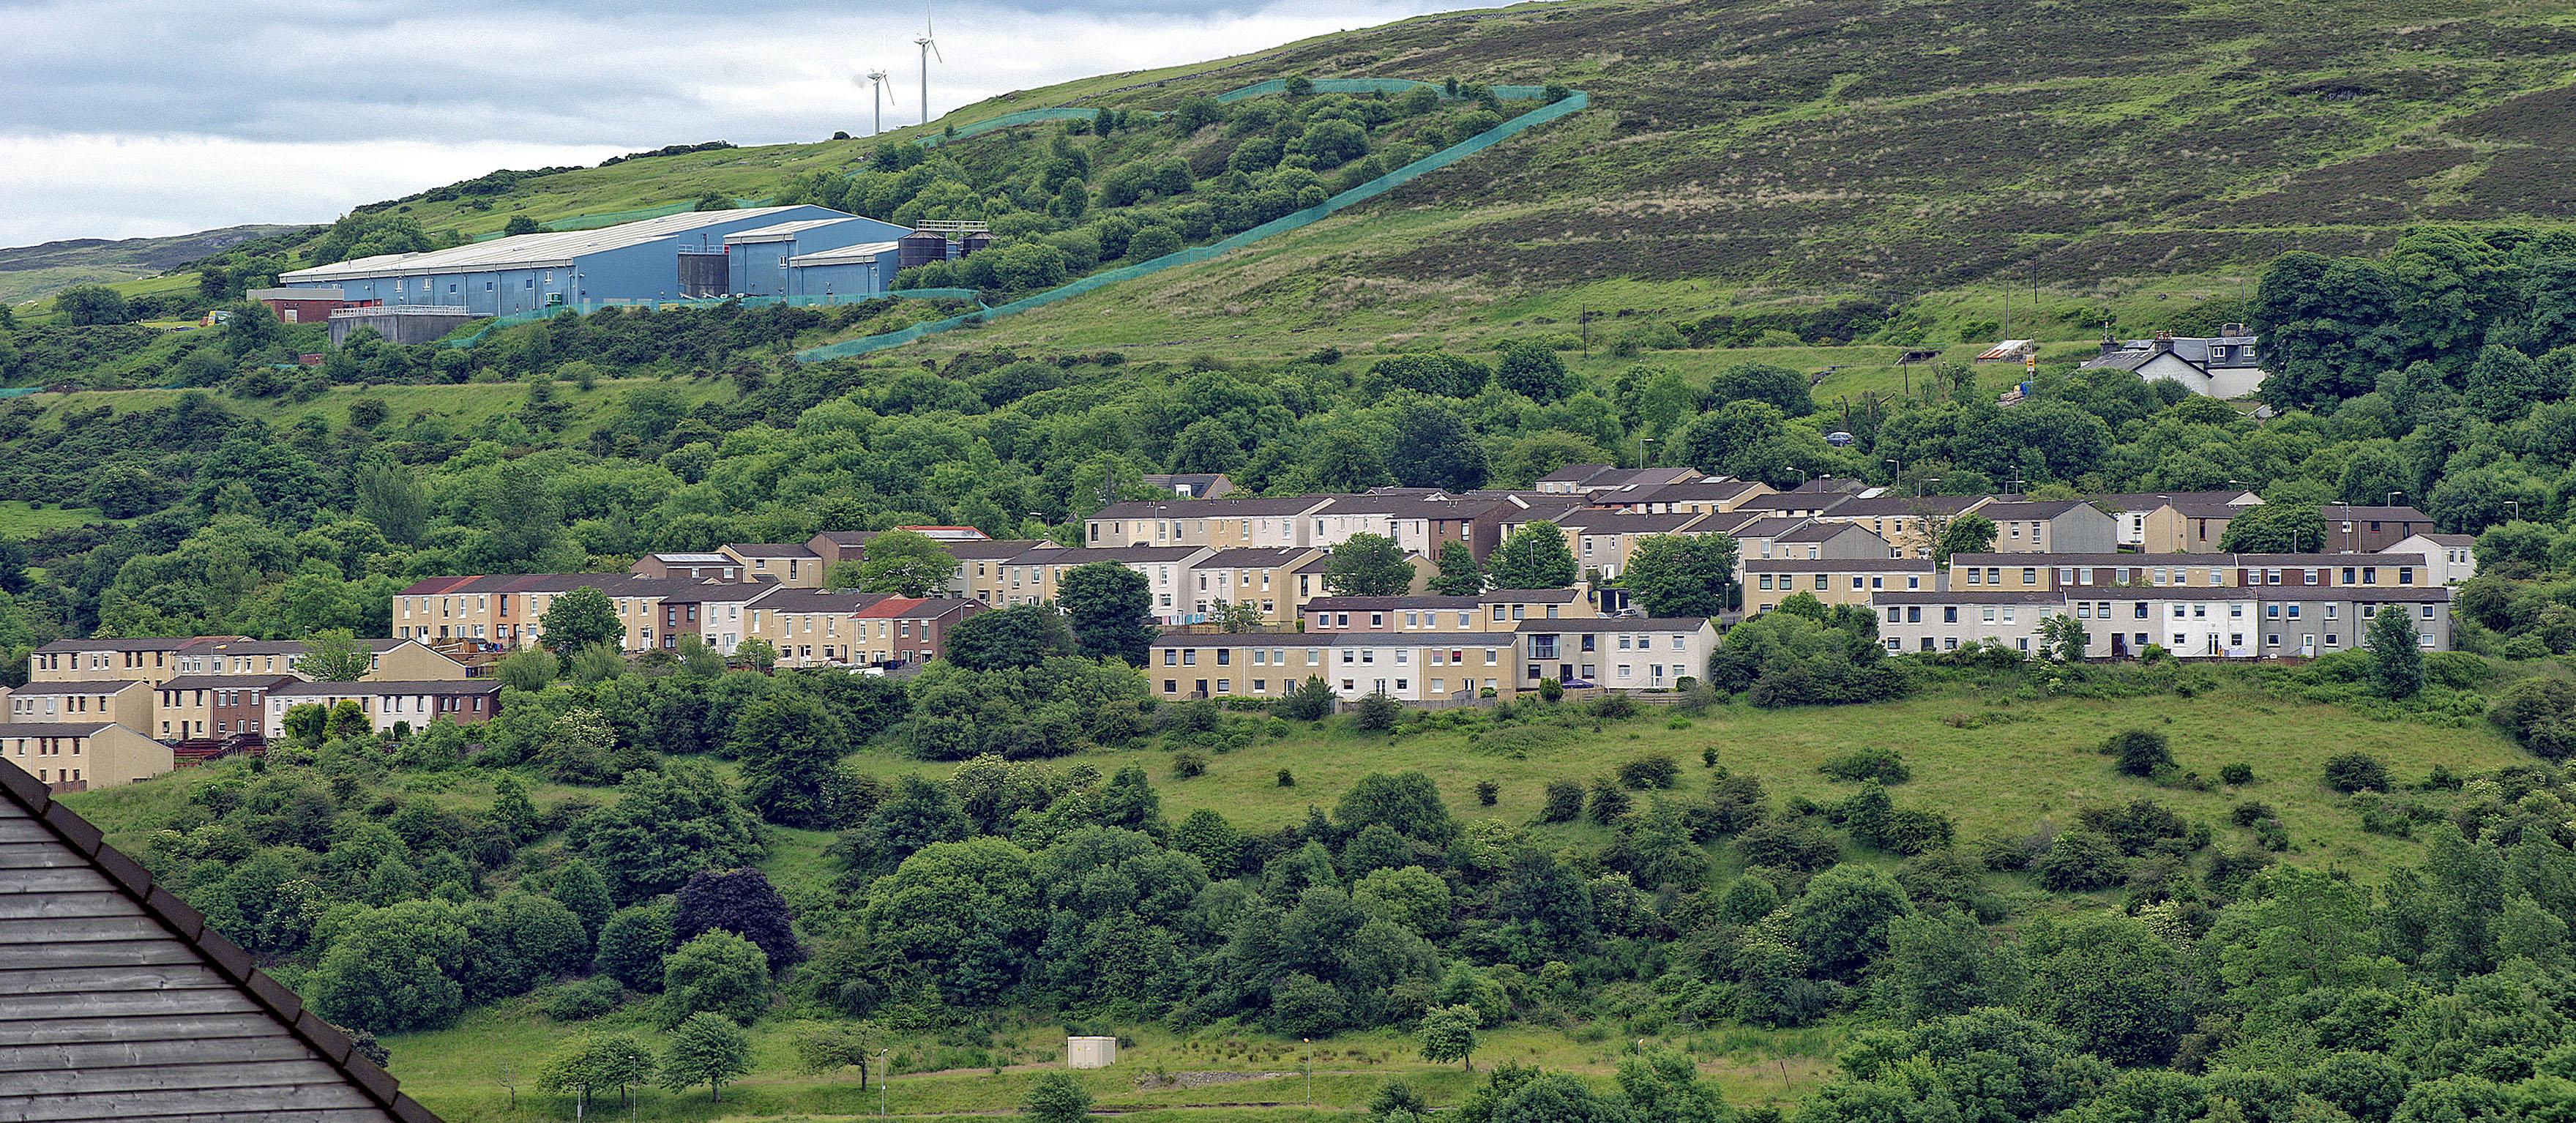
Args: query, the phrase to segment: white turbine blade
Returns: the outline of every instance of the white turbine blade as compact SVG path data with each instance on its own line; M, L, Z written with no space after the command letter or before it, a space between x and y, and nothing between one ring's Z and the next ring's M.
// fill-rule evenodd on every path
M938 61L944 64L944 54L941 54L936 44L935 40L930 40L929 44L931 51Z

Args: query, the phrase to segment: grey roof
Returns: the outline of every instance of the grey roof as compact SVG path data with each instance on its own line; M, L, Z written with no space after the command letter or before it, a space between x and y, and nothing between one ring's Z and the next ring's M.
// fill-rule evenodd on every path
M0 898L11 921L0 924L0 960L13 968L11 986L0 993L0 1072L0 1119L203 1121L223 1119L326 1120L348 1123L437 1123L437 1117L400 1092L394 1078L356 1052L350 1039L316 1014L136 862L105 843L103 834L14 764L0 762L0 854Z
M1907 496L1879 495L1870 497L1853 497L1825 512L1824 517L1839 519L1870 517L1916 517L1926 515L1943 516L1960 514L1988 497L1981 496Z
M1169 497L1146 500L1128 500L1107 506L1091 515L1090 519L1126 520L1144 518L1192 519L1234 517L1257 517L1301 514L1333 500L1333 496L1311 495L1236 498L1230 495L1215 499Z
M2117 586L2092 586L2060 591L2071 599L2226 601L2258 601L2266 599L2310 599L2308 598L2270 598L2265 590L2278 587L2249 586L2152 586L2121 585ZM2324 597L2315 599L2346 599L2350 598Z
M729 245L744 243L790 241L805 231L857 221L866 221L854 215L816 219L795 220L728 234L723 240Z
M1018 540L989 539L945 542L941 545L954 557L960 560L991 560L1008 559L1030 551L1041 544L1041 540Z
M2225 504L2253 493L2243 490L2208 490L2158 493L2111 493L2095 495L2089 498L2094 504L2116 511L2146 510L2169 503L2179 504L2196 503Z
M1641 503L1706 501L1721 503L1763 486L1757 481L1735 480L1707 480L1695 479L1671 483L1640 485L1633 488L1594 496L1591 501L1598 503Z
M1872 593L1872 604L2064 604L2068 594L2063 591L2024 590L2018 591L1983 591L1953 590L1949 591L1899 590Z
M745 558L761 557L768 558L810 558L818 556L803 543L728 543L723 547Z
M2329 521L2340 521L2348 517L2355 522L2368 520L2430 522L2430 516L2411 506L2389 506L2347 505L2339 503L2326 503L2319 506L2322 516Z
M1702 521L1707 516L1694 512L1653 514L1649 513L1631 513L1600 508L1592 508L1567 513L1554 520L1561 528L1596 534L1667 534L1677 532Z
M1780 543L1823 542L1846 534L1857 533L1873 537L1878 536L1867 527L1851 522L1835 522L1812 520L1800 520L1798 527L1772 535L1774 541Z
M9 697L62 696L114 694L136 687L149 685L144 679L104 679L100 680L48 681L32 681L10 690Z
M1569 587L1549 589L1499 589L1489 590L1479 595L1476 599L1485 604L1532 603L1570 603L1580 598L1577 591Z
M1520 634L1560 632L1591 633L1695 631L1709 625L1706 617L1649 618L1643 617L1608 617L1604 618L1558 618L1521 621Z
M2366 585L2334 586L2265 586L2258 586L2260 599L2268 600L2329 601L2371 603L2446 603L2453 599L2451 589L2443 586L2388 586Z
M1805 526L1814 525L1812 520L1803 517L1770 515L1755 515L1736 525L1730 533L1737 538L1776 538ZM1832 524L1837 530L1858 529L1866 533L1866 529L1847 523Z
M1479 609L1484 603L1480 598L1472 596L1404 595L1400 596L1329 596L1310 599L1299 611L1307 612L1384 611L1422 610L1445 611L1451 610L1472 611Z
M119 723L113 722L69 723L0 723L0 737L87 737ZM0 884L5 884L7 874L19 872L0 866ZM9 849L5 835L0 835L0 853L4 853ZM7 1049L0 1047L0 1056L6 1056ZM5 1093L0 1093L0 1103L5 1103ZM0 939L0 947L5 947L6 941Z
M279 280L290 283L441 273L459 273L526 268L569 267L577 257L633 247L711 226L769 214L783 214L801 207L769 207L718 211L689 211L589 230L532 233L426 252L382 255L283 273Z
M1260 568L1280 565L1299 558L1311 551L1313 547L1284 547L1280 548L1234 548L1224 549L1202 561L1200 565L1205 568Z
M855 612L886 599L888 594L845 591L779 588L759 599L755 606L762 610L803 613L824 612Z
M1104 561L1133 564L1181 561L1193 554L1210 548L1205 546L1170 546L1128 545L1107 547L1034 549L1009 558L1006 564L1023 565L1072 566Z
M1978 508L1975 513L1990 519L2031 520L2050 520L2089 505L2081 501L2061 500L1994 501Z
M272 687L282 683L302 681L290 675L271 674L267 675L196 675L174 678L155 686L156 690L254 689Z
M1909 572L1932 573L1935 568L1933 561L1927 558L1852 558L1790 559L1748 559L1744 564L1748 572L1828 573L1837 572Z
M894 241L877 241L795 255L787 260L791 266L804 267L854 263L874 260L885 254L897 252L900 246Z
M734 565L739 563L734 559L720 553L698 553L661 552L647 555L666 564L699 565Z
M461 679L457 680L394 681L365 680L348 682L333 681L317 682L298 681L277 686L270 691L272 696L439 695L463 695L497 693L502 687L496 679Z

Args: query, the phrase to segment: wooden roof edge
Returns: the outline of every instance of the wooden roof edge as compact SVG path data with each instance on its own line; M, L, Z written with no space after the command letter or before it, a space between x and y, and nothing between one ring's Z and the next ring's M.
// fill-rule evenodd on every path
M258 968L252 955L206 923L203 914L157 883L147 868L106 843L103 831L53 796L48 785L13 764L0 759L0 798L17 804L65 845L85 857L150 917L194 951L371 1100L402 1123L442 1123L435 1114L399 1091L398 1080L383 1068L356 1051L352 1037L305 1006L293 990Z

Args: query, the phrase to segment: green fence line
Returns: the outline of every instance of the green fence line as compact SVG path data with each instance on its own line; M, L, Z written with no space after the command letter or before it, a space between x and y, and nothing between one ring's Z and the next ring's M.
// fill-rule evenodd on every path
M809 348L795 354L801 361L816 361L857 356L896 347L973 322L1041 307L1113 284L1213 258L1280 233L1302 228L1351 206L1373 199L1426 173L1444 168L1520 133L1588 107L1588 95L1574 90L1566 98L1512 118L1489 130L1328 198L1325 202L1295 212L1202 247L1191 247L1140 263L1097 273L1048 290L970 314L913 325L898 331ZM1365 82L1376 80L1331 80Z
M44 387L38 386L31 387L0 387L0 398L13 397L34 394L42 391Z

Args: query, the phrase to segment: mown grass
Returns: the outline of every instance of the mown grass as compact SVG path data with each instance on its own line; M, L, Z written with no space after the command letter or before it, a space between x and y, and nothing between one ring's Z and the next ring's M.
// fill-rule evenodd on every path
M21 538L34 534L94 523L111 522L97 508L35 507L25 500L0 500L0 538Z

